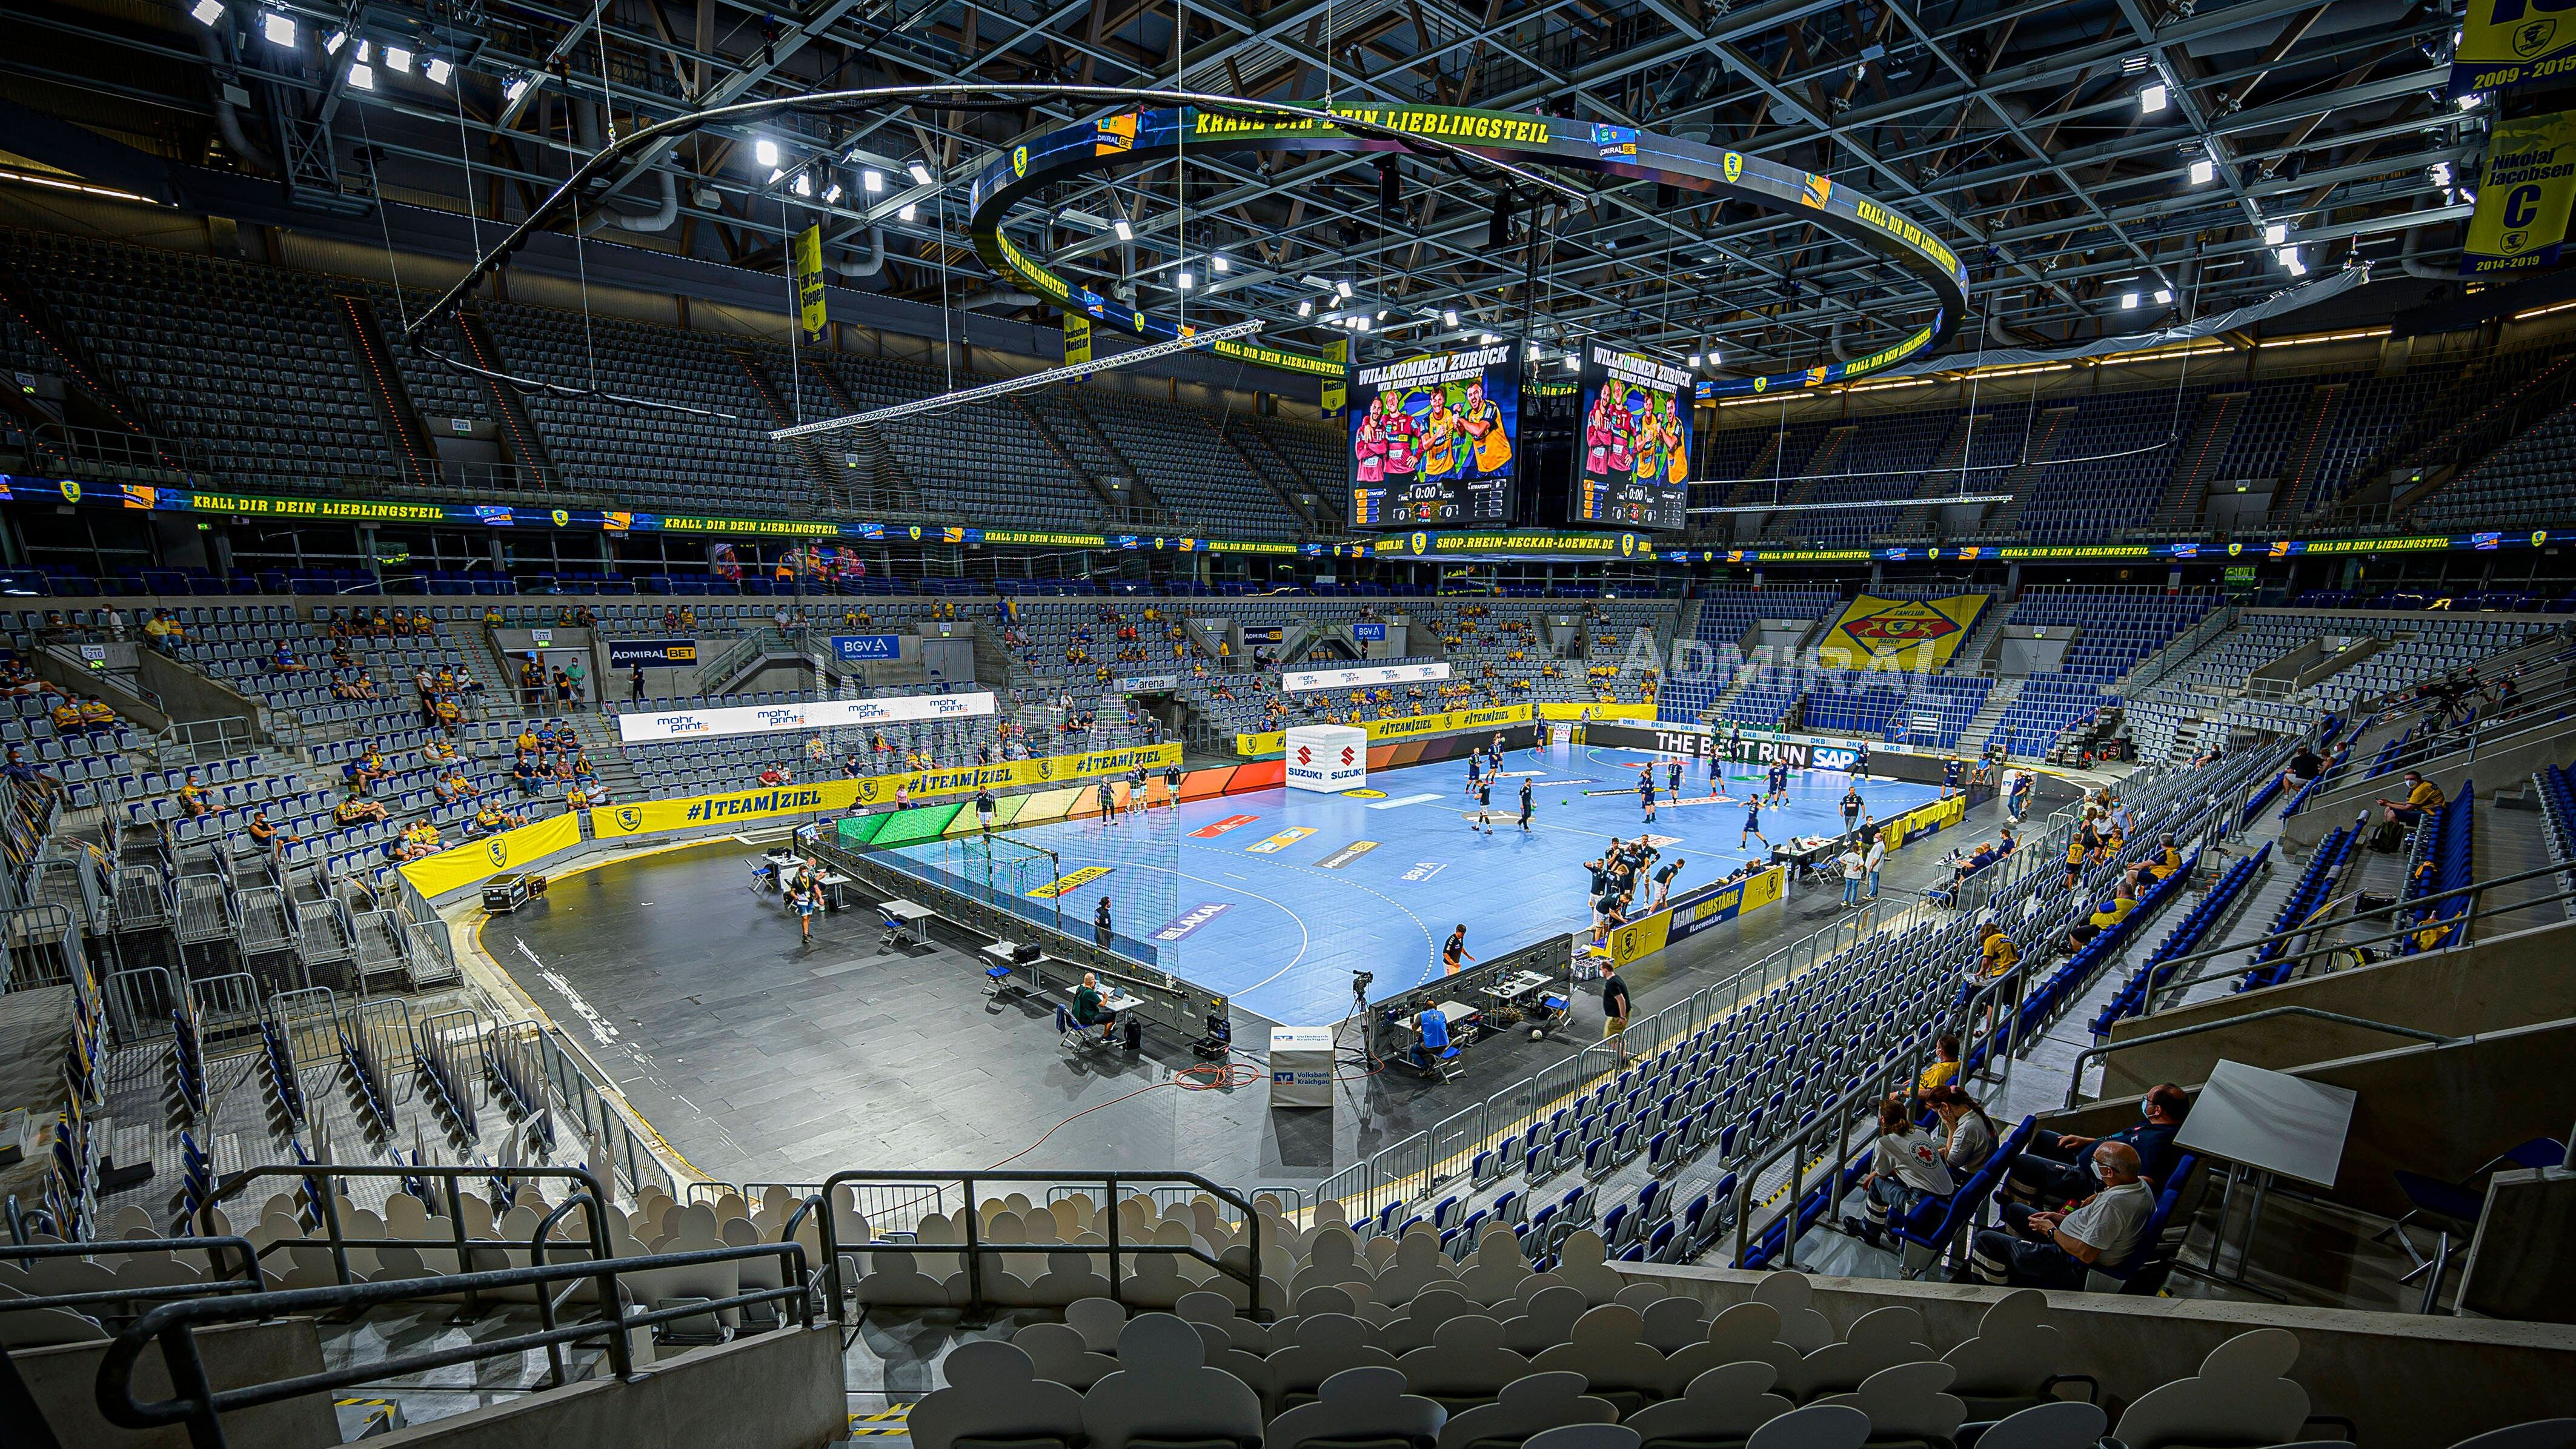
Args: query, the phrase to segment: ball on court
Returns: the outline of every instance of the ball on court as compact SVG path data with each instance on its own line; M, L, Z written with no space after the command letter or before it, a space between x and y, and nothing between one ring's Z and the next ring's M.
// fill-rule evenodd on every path
M1542 1040L1544 1036L1544 1028L1533 1027L1529 1033L1529 1039L1534 1042Z

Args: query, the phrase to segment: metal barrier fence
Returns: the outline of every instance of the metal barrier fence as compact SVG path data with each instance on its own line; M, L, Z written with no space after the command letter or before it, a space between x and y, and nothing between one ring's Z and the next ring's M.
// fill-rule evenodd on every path
M676 1182L647 1141L617 1108L602 1081L606 1074L595 1070L578 1048L553 1029L539 1035L537 1048L543 1071L562 1109L581 1124L582 1138L605 1153L608 1165L632 1195L649 1184L672 1194Z

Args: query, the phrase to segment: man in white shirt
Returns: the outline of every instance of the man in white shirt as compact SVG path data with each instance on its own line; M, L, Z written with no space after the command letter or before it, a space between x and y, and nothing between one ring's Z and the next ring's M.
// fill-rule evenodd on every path
M1990 1284L2081 1290L2092 1267L2125 1267L2136 1257L2155 1209L2157 1189L2140 1176L2140 1158L2127 1143L2107 1139L2095 1147L2092 1160L2104 1190L2063 1212L2034 1211L2021 1204L2006 1204L2002 1210L2003 1227L1978 1232L1974 1242L1973 1267L1978 1280Z
M1888 850L1884 832L1879 832L1871 835L1865 857L1868 886L1868 898L1873 901L1879 898L1880 872Z
M1866 872L1866 859L1856 847L1847 847L1838 858L1843 877L1842 905L1853 908L1860 904L1860 891Z
M1929 1199L1947 1199L1957 1190L1938 1139L1914 1123L1903 1103L1890 1101L1879 1105L1880 1133L1874 1147L1872 1167L1859 1184L1866 1197L1867 1218L1848 1216L1843 1219L1844 1229L1876 1248L1893 1219L1901 1218Z

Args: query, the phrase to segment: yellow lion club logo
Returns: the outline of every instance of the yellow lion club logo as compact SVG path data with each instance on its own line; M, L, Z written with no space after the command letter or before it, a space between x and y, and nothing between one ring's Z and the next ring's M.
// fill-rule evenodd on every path
M64 480L61 484L62 496L66 502L77 502L81 496L81 485L75 480Z
M1740 153L1730 150L1723 155L1722 169L1725 180L1731 184L1739 181L1743 170L1744 159Z
M1813 208L1822 209L1828 205L1833 188L1833 182L1827 177L1810 174L1806 176L1801 198L1803 203Z
M1768 379L1764 376L1756 376L1753 380L1753 391L1758 394L1767 391Z
M630 832L640 831L644 822L640 809L633 807L622 807L617 810L614 818L617 826L621 831Z
M908 530L911 541L920 541L922 537L922 527L918 524L909 526Z
M859 803L873 803L878 797L878 782L873 778L863 778L858 782L857 799Z
M2533 20L2517 28L2513 34L2512 47L2518 59L2530 59L2547 49L2554 38L2557 22L2553 17Z
M487 842L487 855L492 865L496 868L505 867L508 862L508 849L506 841L497 838Z
M1024 144L1013 147L1010 159L1015 178L1025 175L1028 159L1028 150Z
M1623 557L1633 556L1637 545L1637 541L1634 535L1623 533L1620 537L1620 547Z
M2546 530L2535 530L2530 537L2533 547L2541 547L2546 545L2549 535Z
M551 511L550 518L554 525L560 528L569 525L569 512L564 509L558 508Z
M1034 773L1036 778L1041 781L1052 780L1054 772L1052 762L1048 759L1042 758L1034 762Z
M2227 552L2230 557L2240 556L2243 550L2242 543L2231 542L2227 547Z
M1408 543L1410 550L1414 553L1418 554L1426 552L1428 547L1428 539L1426 533L1416 532L1409 536Z
M147 510L154 508L157 500L157 488L141 485L127 485L125 493L125 503L128 508Z

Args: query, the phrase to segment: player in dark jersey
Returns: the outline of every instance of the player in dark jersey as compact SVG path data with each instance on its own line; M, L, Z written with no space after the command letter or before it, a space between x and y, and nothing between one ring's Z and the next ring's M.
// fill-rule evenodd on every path
M1739 837L1739 848L1742 848L1746 838L1761 839L1766 847L1773 845L1760 830L1760 812L1762 803L1758 798L1747 802L1747 812Z
M1519 825L1524 833L1530 833L1533 807L1532 782L1525 777L1520 783L1519 804Z

